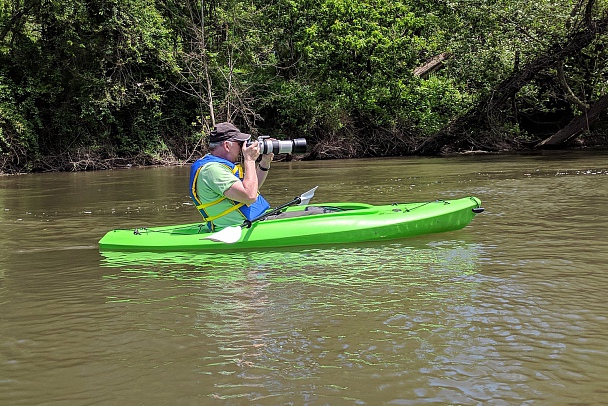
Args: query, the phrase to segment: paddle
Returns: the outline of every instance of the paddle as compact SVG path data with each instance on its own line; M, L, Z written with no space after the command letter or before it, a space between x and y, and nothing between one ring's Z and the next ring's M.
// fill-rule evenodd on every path
M271 210L265 212L261 215L251 220L246 220L239 226L235 226L227 227L220 231L212 234L204 238L214 241L230 244L237 242L242 237L242 228L250 228L253 223L264 219L272 215L278 214L285 208L295 205L304 205L309 203L313 196L318 186L317 186L290 201Z

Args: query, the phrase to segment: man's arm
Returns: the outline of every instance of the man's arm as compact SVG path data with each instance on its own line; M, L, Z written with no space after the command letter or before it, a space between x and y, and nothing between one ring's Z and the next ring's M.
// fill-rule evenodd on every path
M255 166L255 160L251 161L245 160L243 165L244 173L244 177L242 181L237 181L229 188L224 193L225 196L233 200L247 204L251 204L256 201L258 194L259 184Z
M271 161L273 160L274 154L272 153L263 155L258 167L256 168L256 172L258 180L258 188L261 188L264 183L266 179L268 174L268 170L270 169ZM264 168L265 170L261 169Z
M244 144L242 149L243 159L244 160L243 164L244 176L242 181L237 181L229 188L224 192L224 196L236 201L248 204L254 203L257 199L259 188L266 178L266 173L260 174L261 170L256 169L256 161L259 156L258 142L256 141L249 145Z

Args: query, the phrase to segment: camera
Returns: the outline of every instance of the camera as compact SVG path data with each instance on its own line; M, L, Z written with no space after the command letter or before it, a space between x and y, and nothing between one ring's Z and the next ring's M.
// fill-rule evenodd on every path
M260 154L267 154L271 153L276 154L306 153L307 144L306 143L306 139L302 138L298 138L291 140L270 140L268 136L260 136L257 141ZM249 140L246 145L250 145L253 141Z

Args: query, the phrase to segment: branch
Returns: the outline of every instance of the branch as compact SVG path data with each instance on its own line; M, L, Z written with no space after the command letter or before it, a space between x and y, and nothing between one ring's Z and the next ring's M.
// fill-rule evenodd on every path
M585 24L589 29L593 29L593 22L592 15L593 17L592 10L595 3L595 0L589 0L585 9Z
M477 108L454 120L440 132L425 140L414 150L414 154L431 154L439 152L447 144L455 145L471 135L470 128L481 127L488 124L488 116L493 112L499 111L501 107L523 87L535 78L538 73L549 67L555 66L557 62L577 55L583 49L608 30L608 14L600 19L594 20L591 28L586 28L570 35L565 43L556 43L542 54L528 63L519 70L511 75L494 87L494 91L479 101Z
M589 110L576 117L565 127L556 133L536 145L535 148L543 148L560 145L572 139L589 130L592 124L599 120L600 115L608 106L608 95L604 95L601 99L596 102Z
M204 68L204 73L207 85L207 90L208 104L211 120L212 127L216 126L215 125L215 118L213 102L212 84L209 72L209 62L207 57L206 40L205 24L204 7L204 3L205 2L201 1L201 48L202 57Z
M581 111L585 112L589 109L589 105L581 101L574 93L569 86L566 80L564 72L564 65L562 60L557 62L557 74L559 83L561 87L564 92L567 99L578 106L581 110Z
M425 78L431 73L441 68L444 60L448 59L451 55L446 52L444 52L435 56L430 59L423 65L414 69L413 74L414 76L419 77Z

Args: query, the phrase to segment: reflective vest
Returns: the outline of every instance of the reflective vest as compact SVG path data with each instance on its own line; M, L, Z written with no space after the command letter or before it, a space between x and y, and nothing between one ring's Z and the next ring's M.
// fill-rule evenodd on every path
M211 202L202 202L197 193L197 180L201 170L206 164L213 162L219 163L226 166L240 181L244 175L241 167L225 159L209 154L208 154L193 163L190 170L190 195L196 207L199 211L206 222L211 231L214 229L213 221L227 214L237 210L241 213L244 219L253 220L270 208L269 203L259 194L255 202L250 205L235 201L223 196ZM211 216L207 211L207 209L225 200L230 202L231 206L217 215Z

